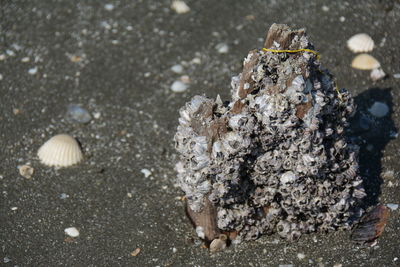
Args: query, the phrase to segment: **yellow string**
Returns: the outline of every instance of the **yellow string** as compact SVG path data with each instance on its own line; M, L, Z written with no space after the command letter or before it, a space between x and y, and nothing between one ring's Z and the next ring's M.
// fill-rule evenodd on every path
M312 53L317 56L318 61L320 58L320 54L317 52L313 50L309 49L303 49L289 50L285 50L271 49L263 48L262 50L267 52L280 53L291 53L304 52L308 52Z

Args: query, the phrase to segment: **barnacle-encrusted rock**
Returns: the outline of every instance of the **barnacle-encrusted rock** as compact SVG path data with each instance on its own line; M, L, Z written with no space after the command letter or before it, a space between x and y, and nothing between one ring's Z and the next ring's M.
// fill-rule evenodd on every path
M361 214L358 205L365 195L358 169L357 157L358 147L345 140L344 131L349 117L354 112L353 100L345 89L338 90L332 77L327 70L322 68L316 55L306 50L290 53L252 50L245 59L242 73L232 79L232 101L223 103L218 96L216 100L197 95L181 109L178 130L175 136L176 147L180 154L180 161L176 166L180 186L187 196L187 211L194 224L204 230L203 238L210 242L222 233L230 237L235 236L235 242L255 239L262 234L276 233L289 240L295 240L305 233L350 228L353 219ZM264 45L266 49L285 50L314 49L303 30L292 31L286 25L273 24L270 29Z

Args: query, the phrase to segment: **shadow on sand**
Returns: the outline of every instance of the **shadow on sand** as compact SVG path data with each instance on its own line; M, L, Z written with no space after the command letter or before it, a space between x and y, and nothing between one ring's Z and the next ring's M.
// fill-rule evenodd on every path
M360 173L364 181L364 185L367 195L363 208L367 208L378 204L380 193L380 187L383 182L380 176L382 171L381 161L383 157L383 152L387 143L397 135L397 130L392 119L393 103L393 99L391 93L391 88L371 88L364 92L354 98L357 108L356 113L350 122L350 127L347 136L360 146L359 160L360 166ZM369 110L375 102L385 103L389 107L389 111L386 116L379 118L372 115Z

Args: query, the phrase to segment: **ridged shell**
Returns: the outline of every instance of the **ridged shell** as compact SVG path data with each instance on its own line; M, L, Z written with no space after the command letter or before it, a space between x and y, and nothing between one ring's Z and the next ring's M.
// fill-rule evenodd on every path
M373 50L374 46L374 42L372 38L368 35L364 33L360 33L353 36L347 41L347 45L350 50L355 53L365 52L369 52Z
M83 158L82 152L78 143L74 138L66 134L61 134L53 137L41 146L38 152L38 156L42 163L49 166L67 167L76 164L80 162Z
M380 65L379 61L370 55L368 54L359 54L361 55L357 55L353 60L351 66L354 68L362 70L370 70L375 69L380 67Z

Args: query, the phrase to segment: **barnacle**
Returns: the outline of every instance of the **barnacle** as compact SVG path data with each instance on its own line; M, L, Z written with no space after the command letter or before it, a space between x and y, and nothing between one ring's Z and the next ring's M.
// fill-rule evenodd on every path
M176 148L180 154L180 160L176 167L180 186L187 196L187 212L193 223L204 230L203 238L210 242L224 234L230 237L234 233L236 243L257 238L261 235L275 233L291 241L297 240L302 234L318 231L327 231L339 229L349 229L360 210L360 204L365 195L357 163L358 147L345 139L344 131L354 110L353 99L345 89L338 90L331 74L321 66L316 54L312 53L313 45L309 42L304 30L291 30L285 25L273 24L270 29L264 45L267 49L250 51L243 64L243 71L232 79L232 101L223 103L218 95L217 100L197 95L180 110L179 126L175 138Z

